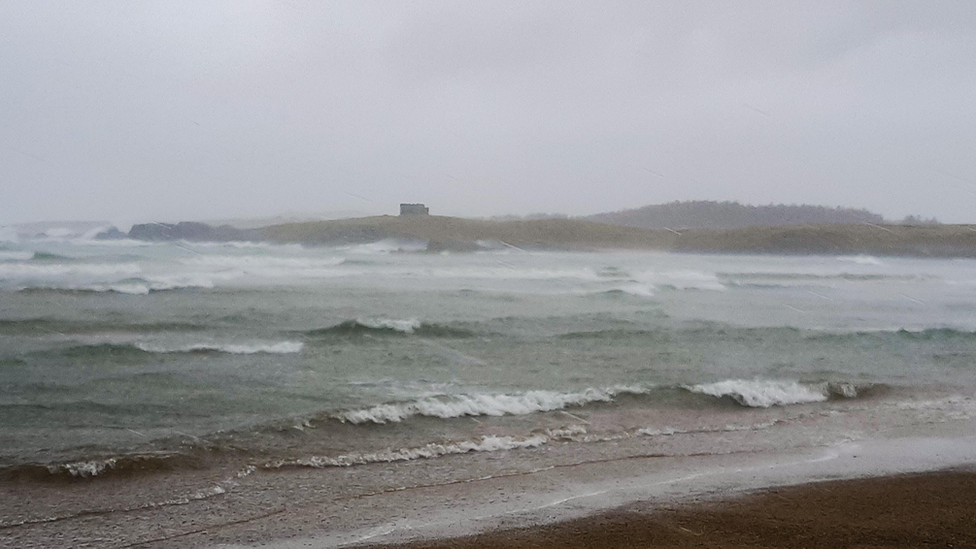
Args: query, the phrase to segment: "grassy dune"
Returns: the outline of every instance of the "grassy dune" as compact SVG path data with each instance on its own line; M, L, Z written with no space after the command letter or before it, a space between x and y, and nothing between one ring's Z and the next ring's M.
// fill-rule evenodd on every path
M690 231L682 234L674 249L684 251L735 252L790 254L850 254L895 255L930 257L976 257L976 227L969 225L946 225L914 226L861 224L857 225L829 225L790 227L755 227L723 231L715 230Z
M414 217L378 216L374 217L272 226L263 229L266 238L277 241L311 243L346 242L361 242L387 238L404 238L426 240L447 247L461 247L479 240L492 240L519 247L604 248L626 248L669 249L674 246L674 234L668 232L618 226L568 219L555 219L520 221L488 221L439 216Z
M413 217L380 216L352 219L279 225L263 228L262 232L267 240L311 244L366 242L389 238L428 240L432 251L447 249L457 250L476 249L476 241L498 241L511 246L556 249L645 249L692 252L789 254L860 254L935 257L976 257L976 226L962 225L913 226L860 224L781 227L752 227L728 230L691 230L679 232L625 227L572 219L501 221L475 220L441 216Z

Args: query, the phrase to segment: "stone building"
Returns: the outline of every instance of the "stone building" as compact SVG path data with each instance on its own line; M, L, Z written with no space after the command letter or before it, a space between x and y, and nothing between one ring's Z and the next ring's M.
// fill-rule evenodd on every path
M429 215L429 208L421 203L400 203L400 216L425 216Z

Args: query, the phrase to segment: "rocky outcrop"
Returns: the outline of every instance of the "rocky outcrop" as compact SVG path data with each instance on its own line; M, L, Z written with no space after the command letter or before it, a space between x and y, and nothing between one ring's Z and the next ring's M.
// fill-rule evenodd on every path
M226 225L216 227L197 222L181 222L176 224L155 223L141 224L134 225L128 234L128 238L150 241L171 241L176 240L221 242L228 241L241 241L258 240L262 237L257 230L239 229Z
M117 228L113 226L95 235L94 239L99 240L118 240L128 238L128 235Z

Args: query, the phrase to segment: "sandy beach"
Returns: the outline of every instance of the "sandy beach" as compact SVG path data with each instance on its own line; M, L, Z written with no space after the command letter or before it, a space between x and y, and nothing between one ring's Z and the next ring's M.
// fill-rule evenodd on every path
M910 437L872 440L800 452L661 460L648 457L551 469L534 473L437 486L417 487L317 508L294 507L277 515L145 545L149 547L271 547L277 549L343 547L467 548L494 547L976 547L976 437L943 432L939 438Z
M593 516L544 526L496 531L466 537L388 546L406 549L533 548L573 548L596 547L619 548L684 548L701 547L726 548L953 547L976 547L976 469L967 469L852 480L828 481L785 488L775 488L721 501L700 501L671 505L635 504Z

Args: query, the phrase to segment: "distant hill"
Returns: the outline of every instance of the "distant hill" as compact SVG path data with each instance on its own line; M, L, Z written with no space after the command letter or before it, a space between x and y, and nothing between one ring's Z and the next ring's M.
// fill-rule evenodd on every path
M840 208L805 205L772 205L758 206L744 205L737 202L689 201L647 206L640 208L587 216L580 219L608 224L651 229L731 229L763 226L768 227L806 225L885 223L883 216L862 209Z
M293 223L298 223L366 217L370 214L360 211L346 210L316 212L306 211L290 211L274 216L247 218L235 218L203 220L206 224L213 226L227 225L239 229L254 229L274 225Z
M726 229L652 229L614 225L576 219L548 219L501 221L479 220L437 216L378 216L363 218L286 224L246 230L226 226L214 227L200 223L154 224L135 225L127 235L116 230L102 238L132 238L153 241L215 241L244 240L311 245L339 245L374 242L386 239L406 240L424 244L427 252L496 250L513 248L555 250L639 249L669 252L715 253L848 255L861 254L926 257L976 257L976 226L920 224L878 224L867 222L848 224L811 224L803 226L773 226Z
M435 216L400 217L379 216L367 218L282 225L260 229L264 239L279 242L294 242L313 245L348 242L365 242L388 238L428 241L427 251L469 251L500 246L536 249L648 249L677 252L852 255L859 254L928 257L976 257L976 227L957 225L881 225L869 221L850 224L812 224L805 226L749 227L721 230L714 229L660 230L604 224L576 219L550 219L503 221L477 220Z
M325 244L371 242L383 239L400 239L428 241L428 251L454 250L467 251L495 247L516 247L558 249L638 248L663 249L672 246L673 236L666 231L654 231L569 219L549 219L506 221L478 220L439 216L377 216L364 218L279 225L261 229L264 238L272 241L311 244Z

